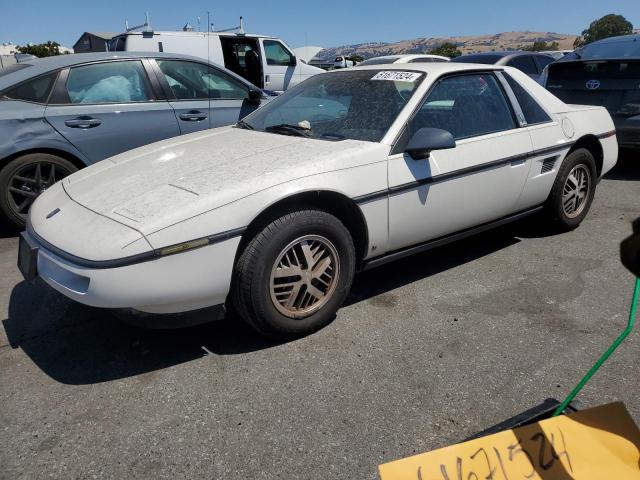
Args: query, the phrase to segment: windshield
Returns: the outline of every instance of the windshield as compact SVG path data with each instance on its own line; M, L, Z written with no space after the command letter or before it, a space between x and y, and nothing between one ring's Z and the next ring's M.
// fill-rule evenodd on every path
M390 64L395 62L396 61L401 57L398 56L391 56L387 57L378 57L369 59L359 63L358 65L360 66L373 65Z
M349 70L333 73L319 74L290 89L244 119L239 126L256 130L288 135L295 135L327 140L338 140L349 139L379 142L419 86L425 76L424 72L392 70Z
M577 51L577 57L581 59L601 59L612 58L616 59L630 57L640 57L640 37L632 37L628 39L622 39L618 41L611 41L589 44Z

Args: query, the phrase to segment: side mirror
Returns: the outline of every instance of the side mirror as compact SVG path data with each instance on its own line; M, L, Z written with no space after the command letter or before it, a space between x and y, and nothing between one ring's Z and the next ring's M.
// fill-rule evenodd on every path
M297 59L295 55L291 55L290 59L289 66L296 66L297 64Z
M252 105L260 105L263 94L262 91L255 89L251 89L250 91L249 89L248 103Z
M640 277L640 217L633 222L633 234L622 242L620 251L621 255L621 260L624 266L632 272L636 276Z
M417 131L413 135L405 148L405 152L409 154L415 160L428 158L432 150L437 150L455 148L456 144L452 134L448 131L436 128L422 128Z

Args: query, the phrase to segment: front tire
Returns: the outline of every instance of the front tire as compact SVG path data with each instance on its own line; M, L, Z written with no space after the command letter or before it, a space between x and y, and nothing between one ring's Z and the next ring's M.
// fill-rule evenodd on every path
M570 153L565 159L561 165L546 204L547 215L559 229L566 231L576 228L586 217L594 197L597 176L597 172L594 157L587 149L581 148Z
M340 220L325 211L309 208L303 208L283 214L268 224L249 241L235 265L232 292L233 305L243 319L262 334L275 338L294 338L311 333L330 323L349 293L355 269L355 250L350 233Z
M47 188L68 175L78 170L76 166L67 160L55 155L43 153L32 153L15 158L0 170L0 210L11 222L20 227L24 227L29 209L35 198Z

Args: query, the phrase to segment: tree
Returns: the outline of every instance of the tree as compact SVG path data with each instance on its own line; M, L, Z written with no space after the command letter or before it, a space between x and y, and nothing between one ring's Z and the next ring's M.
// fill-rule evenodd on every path
M532 44L522 47L522 51L554 51L559 50L559 46L558 42L554 42L548 43L544 41L534 41Z
M429 54L445 56L450 58L459 57L463 53L458 49L456 45L448 42L446 42L439 45L428 52Z
M60 45L56 42L49 41L41 44L29 44L23 47L18 47L17 50L21 53L26 54L30 54L40 58L45 57L51 56L60 55L59 47Z
M577 37L574 43L574 47L581 46L602 39L610 37L631 34L633 31L633 25L621 15L612 14L608 14L592 22L587 29L583 30L581 37Z
M363 61L364 61L364 57L361 55L354 54L356 55L351 55L350 60L354 61L354 63L359 63Z

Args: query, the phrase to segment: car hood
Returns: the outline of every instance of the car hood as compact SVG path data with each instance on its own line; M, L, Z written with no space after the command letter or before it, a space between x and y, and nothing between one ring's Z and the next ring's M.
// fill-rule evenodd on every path
M279 184L330 171L361 165L364 158L376 158L363 154L363 150L381 148L381 144L354 140L329 141L282 135L225 127L166 140L130 151L111 158L80 171L63 180L63 186L68 196L79 204L101 215L133 228L146 235Z

